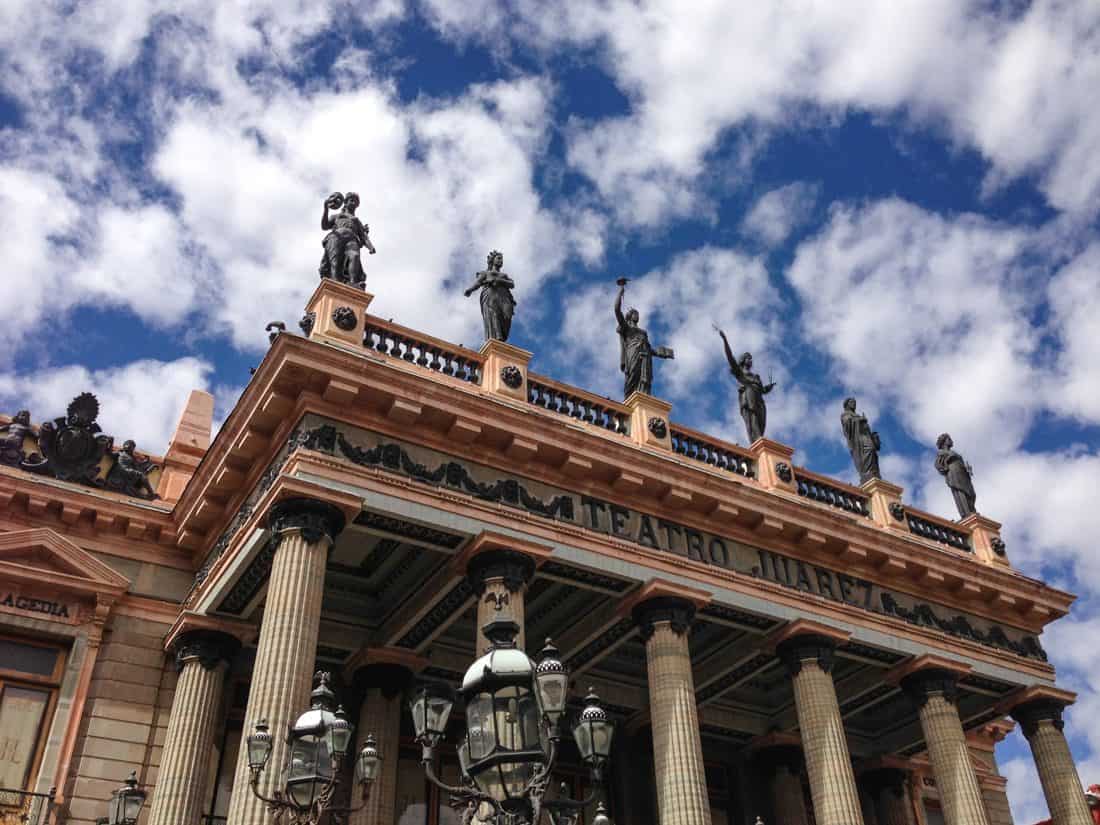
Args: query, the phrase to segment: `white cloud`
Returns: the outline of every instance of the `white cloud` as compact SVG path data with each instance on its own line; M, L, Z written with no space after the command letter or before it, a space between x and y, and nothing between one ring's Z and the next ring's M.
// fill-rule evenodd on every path
M96 395L100 403L99 424L107 434L115 436L116 445L129 438L136 440L139 451L162 454L177 423L192 389L208 389L213 366L202 360L188 357L169 362L145 359L121 366L94 371L78 364L44 369L27 376L0 375L0 399L5 410L28 408L35 423L63 416L70 401L81 392L88 391Z
M458 38L517 40L546 52L565 43L600 49L611 77L631 101L628 115L578 125L573 131L569 159L594 182L623 220L646 225L705 207L704 174L712 153L729 130L796 126L808 105L838 116L852 109L901 114L980 151L993 164L991 179L1003 181L1032 174L1055 208L1093 215L1100 206L1100 168L1092 161L1100 151L1100 124L1093 115L1093 90L1100 87L1100 6L1091 0L1037 0L1022 11L977 0L872 0L844 3L731 4L717 0L696 0L688 13L674 0L569 0L552 16L535 0L515 2L512 15L501 15L501 4L426 0L432 16L446 35Z
M1055 406L1066 413L1093 422L1100 422L1100 330L1100 243L1094 243L1059 272L1048 284L1047 294L1053 313L1053 319L1061 347L1057 373L1047 391Z
M182 109L155 159L156 173L180 196L182 225L220 267L220 302L213 309L214 321L228 330L239 347L256 344L254 306L263 305L272 317L295 321L314 285L321 249L320 202L333 187L354 188L363 197L359 215L369 224L378 255L366 258L368 288L379 296L372 310L453 339L475 342L479 319L460 294L490 248L502 249L521 301L561 264L570 246L561 246L562 227L541 205L533 184L533 160L547 125L545 86L524 78L473 88L467 96L448 103L425 101L404 109L381 89L367 86L354 92L306 94L288 90L271 102L255 100L253 111L233 112L217 105ZM594 229L585 227L589 246Z
M1028 230L997 224L971 214L948 219L895 199L860 207L835 207L827 227L799 247L787 277L802 301L804 335L833 357L836 376L862 402L892 403L902 421L920 442L931 443L945 428L974 455L994 454L1019 443L1035 412L1036 371L1031 361L1040 340L1025 314L1027 271L1021 257L1032 235Z
M803 225L811 215L820 193L820 186L801 182L796 182L767 192L757 200L742 222L742 232L769 247L774 247L783 243L793 231Z

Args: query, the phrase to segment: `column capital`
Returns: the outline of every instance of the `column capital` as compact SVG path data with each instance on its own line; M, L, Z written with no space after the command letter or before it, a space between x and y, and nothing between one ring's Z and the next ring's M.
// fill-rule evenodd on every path
M938 667L930 667L916 670L902 678L900 684L903 690L919 711L932 696L940 695L948 702L954 706L958 696L958 685L959 673L954 670Z
M198 661L205 670L212 670L222 662L229 664L240 649L240 641L233 635L209 629L196 629L181 633L174 638L171 649L175 657L177 670L181 671L188 661Z
M798 619L774 632L767 640L766 646L774 650L787 669L789 675L793 677L800 673L803 661L815 661L823 671L829 672L832 666L836 647L851 638L849 633L812 620Z
M834 663L837 641L831 637L814 634L802 634L788 638L776 647L776 653L791 677L800 674L804 662L809 661L816 662L823 672L829 673Z
M689 599L668 595L658 595L634 605L631 612L634 621L637 626L644 641L648 641L654 635L656 623L668 622L673 632L679 635L685 635L693 624L696 611L696 604Z
M267 528L277 535L293 530L300 531L304 539L311 544L318 542L326 536L333 543L346 526L346 517L342 509L329 502L313 498L295 497L278 500L271 506L266 518Z
M343 672L360 694L371 688L378 688L386 698L393 698L409 686L415 676L428 665L428 660L408 650L397 648L363 647L348 660Z
M1011 710L1011 717L1019 723L1026 738L1030 740L1036 733L1041 722L1048 721L1059 731L1064 731L1063 712L1070 703L1064 700L1050 696L1032 699L1016 706Z
M515 593L528 584L533 577L536 569L552 554L552 547L490 531L483 531L471 540L455 558L453 562L454 569L464 572L478 596L484 595L486 580L501 578L509 592Z

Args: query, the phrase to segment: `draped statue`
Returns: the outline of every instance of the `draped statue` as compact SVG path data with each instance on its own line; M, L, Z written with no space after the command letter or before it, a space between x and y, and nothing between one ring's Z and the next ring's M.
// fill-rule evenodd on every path
M844 411L841 417L842 426L852 459L862 484L873 478L881 478L878 456L881 445L878 433L872 430L865 415L856 412L856 398L847 398L844 403Z
M936 444L938 451L935 461L936 470L943 476L953 495L960 517L964 518L976 512L976 495L972 482L972 469L962 456L953 449L953 440L949 434L944 433L937 440Z
M665 347L652 347L649 341L647 332L639 326L640 317L637 309L629 308L624 315L622 304L626 284L629 280L621 277L617 282L620 288L614 306L618 334L620 338L620 368L624 375L624 398L628 398L634 391L652 395L653 357L669 359L675 358L673 350Z
M354 214L360 203L359 195L353 191L344 195L336 191L325 200L320 229L328 232L322 242L324 250L319 270L322 279L328 278L364 289L366 277L361 258L361 249L365 248L371 255L377 252L369 237L369 227ZM330 214L330 210L340 210L334 214Z
M507 341L516 303L511 291L515 285L510 276L502 272L503 254L494 249L487 255L487 268L477 273L475 283L463 292L467 298L480 288L480 303L486 340L494 340Z
M716 326L714 327L722 338L726 358L732 374L740 385L738 389L740 413L743 419L750 444L763 437L766 429L767 411L764 396L774 390L775 382L764 383L760 375L752 372L753 360L751 353L745 352L739 360L735 358L724 332Z

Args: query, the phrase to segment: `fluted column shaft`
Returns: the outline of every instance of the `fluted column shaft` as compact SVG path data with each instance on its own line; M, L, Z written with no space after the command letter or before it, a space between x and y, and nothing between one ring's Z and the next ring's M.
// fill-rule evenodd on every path
M368 688L357 726L358 749L362 747L367 735L373 735L382 758L377 779L373 784L369 800L363 809L351 815L348 825L394 825L400 743L400 728L402 705L400 693L388 695L379 688Z
M259 720L266 719L272 733L272 747L266 768L259 777L259 790L269 798L283 777L287 746L283 732L308 708L318 639L328 549L343 526L343 515L330 505L310 500L296 499L276 503L268 520L278 546L273 558L243 729L247 737ZM273 818L262 801L249 789L250 776L247 748L240 749L227 825L271 825Z
M1041 700L1016 707L1011 713L1020 724L1031 748L1041 784L1054 825L1092 825L1092 819L1085 801L1079 776L1063 731L1064 725L1062 714L1064 705L1059 702Z
M149 825L198 825L207 791L208 766L212 751L229 657L236 651L236 640L219 634L198 631L182 635L174 647L179 674L172 705L156 787L152 798Z
M634 615L645 639L659 820L660 825L710 825L711 821L687 632L694 617L694 607L690 602L662 596L635 607Z
M777 764L773 773L771 781L771 794L776 825L809 825L809 817L806 809L800 773L787 764Z
M873 801L877 825L915 825L912 805L909 793L909 776L904 770L892 768L885 768L863 776L870 797Z
M989 825L988 816L956 706L956 694L955 675L948 672L931 669L915 673L904 680L902 684L917 706L919 719L940 797L943 814L946 825Z
M779 653L791 675L797 714L816 821L820 825L863 825L863 816L834 684L830 674L834 645L831 640L814 636L798 636L781 643Z

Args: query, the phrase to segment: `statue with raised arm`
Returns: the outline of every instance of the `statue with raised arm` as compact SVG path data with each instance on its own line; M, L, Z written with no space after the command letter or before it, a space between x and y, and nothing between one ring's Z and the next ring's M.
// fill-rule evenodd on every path
M375 249L369 238L369 227L354 214L360 203L359 195L353 191L343 194L335 192L325 200L321 228L328 233L322 241L324 251L319 270L322 279L328 278L364 289L366 277L361 258L361 250L365 248L371 254L375 254ZM339 210L332 215L329 210Z
M515 285L510 276L502 272L503 256L501 252L494 250L487 255L487 268L477 273L475 283L463 292L467 298L480 288L480 304L486 340L508 341L516 302L511 291Z
M724 332L715 326L723 342L725 354L731 373L738 382L739 406L750 444L763 437L766 429L767 411L764 396L775 388L775 382L764 383L760 375L752 371L753 361L751 353L745 351L739 359L735 358Z
M976 512L976 495L972 482L972 469L962 456L953 449L953 440L949 434L944 433L937 440L936 444L938 451L935 461L936 470L943 476L953 495L960 517L964 518Z
M614 307L621 347L620 356L620 368L624 375L624 398L629 398L632 393L638 392L652 395L653 357L669 359L675 358L673 350L665 347L651 347L647 332L639 326L640 317L637 309L629 308L624 315L622 305L627 279L621 278L617 280L619 288Z
M854 465L860 477L860 485L874 478L881 478L878 456L881 445L878 433L871 430L870 425L865 415L856 412L856 398L847 398L844 403L844 410L841 417L842 426Z

